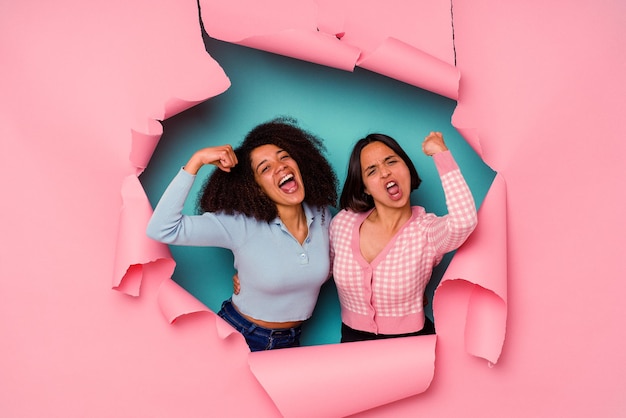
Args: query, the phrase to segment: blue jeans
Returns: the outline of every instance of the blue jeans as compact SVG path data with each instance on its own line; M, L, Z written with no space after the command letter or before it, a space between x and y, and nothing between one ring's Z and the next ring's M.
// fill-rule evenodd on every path
M249 321L236 310L230 299L224 301L218 315L222 318L243 335L251 351L259 351L300 346L301 325L293 328L277 329L271 329L262 327Z

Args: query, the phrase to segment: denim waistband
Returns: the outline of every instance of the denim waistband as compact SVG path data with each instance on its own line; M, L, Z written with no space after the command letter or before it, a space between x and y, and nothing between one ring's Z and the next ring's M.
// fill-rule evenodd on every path
M290 328L282 328L278 329L272 328L266 328L252 322L246 318L235 308L230 299L223 302L221 310L235 326L246 330L251 333L262 335L269 337L277 337L290 336L295 337L301 335L301 325Z

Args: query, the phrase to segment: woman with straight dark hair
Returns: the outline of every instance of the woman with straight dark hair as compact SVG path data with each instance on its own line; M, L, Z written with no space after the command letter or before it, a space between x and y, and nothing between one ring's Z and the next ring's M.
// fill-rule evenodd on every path
M342 332L341 342L347 342L435 333L434 325L424 314L424 292L433 270L445 254L458 248L477 226L477 214L473 197L440 132L431 132L422 143L423 152L434 159L445 192L448 214L442 217L428 212L421 206L411 206L410 193L419 187L421 181L413 164L403 149L393 138L380 133L371 134L356 143L350 157L346 181L340 199L341 211L334 217L330 227L331 257L333 264L333 274L341 304Z
M170 184L155 209L146 232L151 238L168 244L223 247L232 251L242 290L224 302L218 314L244 336L252 351L300 346L301 324L312 315L322 284L328 279L330 267L328 230L331 218L329 207L334 206L337 198L335 174L322 153L323 147L321 140L298 127L294 120L282 118L259 125L249 132L240 146L234 150L230 145L215 146L196 151ZM184 203L200 168L208 163L217 166L205 184L198 202L199 215L182 215Z

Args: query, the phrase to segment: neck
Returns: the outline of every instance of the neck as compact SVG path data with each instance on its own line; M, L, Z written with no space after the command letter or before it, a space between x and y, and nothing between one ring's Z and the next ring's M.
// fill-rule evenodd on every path
M305 218L304 210L302 205L286 206L277 206L278 217L285 223L292 222L298 222Z
M407 205L400 208L392 208L385 206L376 206L368 218L371 222L375 223L387 230L392 232L397 230L409 220L412 215L411 205Z
M302 244L308 235L308 226L305 213L302 205L295 205L297 206L278 207L278 215L285 227L292 235L295 238Z

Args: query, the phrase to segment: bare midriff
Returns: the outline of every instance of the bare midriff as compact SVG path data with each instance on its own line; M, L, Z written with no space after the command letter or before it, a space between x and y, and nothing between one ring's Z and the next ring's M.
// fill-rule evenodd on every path
M244 317L251 322L262 327L270 329L286 329L296 327L302 324L304 321L279 322L270 322L257 319L244 314L240 312L238 308L233 304L233 307Z

